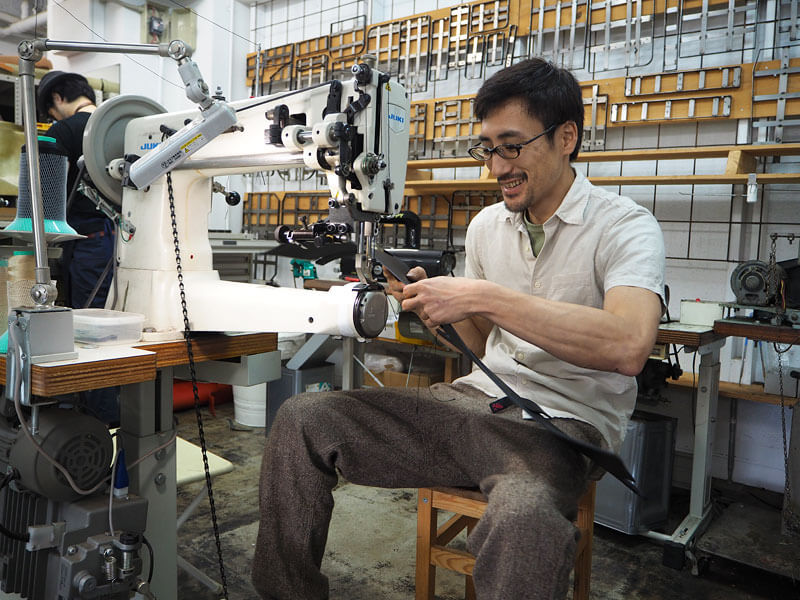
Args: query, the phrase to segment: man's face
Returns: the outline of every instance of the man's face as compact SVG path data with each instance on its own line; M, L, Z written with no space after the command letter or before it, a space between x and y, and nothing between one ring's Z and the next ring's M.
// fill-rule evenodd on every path
M52 105L48 109L48 114L53 120L58 121L68 117L65 107L66 104L60 94L54 93L52 96Z
M569 167L568 153L564 156L560 134L563 124L554 129L555 141L551 141L547 134L521 147L517 158L502 158L496 151L486 163L492 175L496 177L500 185L505 205L512 212L527 212L534 222L542 222L554 212L563 198L562 194L564 169ZM480 141L481 145L488 148L503 144L521 144L542 133L552 124L544 124L529 115L521 101L512 100L490 112L482 122Z

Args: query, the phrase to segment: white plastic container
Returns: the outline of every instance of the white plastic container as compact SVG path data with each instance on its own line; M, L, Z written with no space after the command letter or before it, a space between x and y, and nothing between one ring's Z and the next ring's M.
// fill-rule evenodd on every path
M243 425L262 428L266 426L267 408L267 383L263 383L250 386L233 386L234 412L234 417L235 421Z
M137 313L91 308L73 310L73 327L75 340L80 342L97 345L117 345L134 343L140 341L144 319L144 315Z

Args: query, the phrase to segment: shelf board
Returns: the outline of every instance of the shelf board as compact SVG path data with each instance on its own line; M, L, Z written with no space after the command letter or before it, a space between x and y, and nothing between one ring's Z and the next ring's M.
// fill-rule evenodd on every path
M634 176L608 176L588 177L589 181L598 186L657 185L744 185L748 184L748 174L708 174L706 175L656 175ZM446 194L458 191L500 191L496 179L486 179L440 180L408 181L405 188L405 194L409 196L431 194ZM771 173L757 175L757 184L777 184L800 183L800 173Z
M608 162L719 158L727 157L732 152L741 152L754 156L791 156L800 155L800 143L784 144L704 146L671 148L619 150L615 151L581 152L574 162ZM453 157L449 158L410 160L408 164L409 169L456 168L483 166L481 163L469 157Z
M775 405L780 405L780 395L765 393L763 384L739 384L731 382L719 381L719 396L723 397L739 399ZM698 375L691 373L683 373L678 380L667 379L668 384L680 387L692 388L696 386L698 381ZM784 396L784 402L786 406L793 406L798 403L798 398Z

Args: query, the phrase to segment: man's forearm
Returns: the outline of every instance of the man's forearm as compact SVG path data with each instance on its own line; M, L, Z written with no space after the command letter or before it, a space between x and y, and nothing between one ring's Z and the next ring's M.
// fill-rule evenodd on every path
M640 371L654 343L660 314L660 301L657 295L649 291L635 288L614 288L607 293L606 306L602 309L528 296L503 288L495 288L496 294L477 305L477 312L505 330L542 348L558 358L583 367L632 375Z

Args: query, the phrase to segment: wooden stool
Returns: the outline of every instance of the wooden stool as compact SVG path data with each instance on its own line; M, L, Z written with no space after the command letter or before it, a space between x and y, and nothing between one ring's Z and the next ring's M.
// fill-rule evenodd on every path
M486 509L487 502L481 491L456 488L420 488L418 494L418 509L416 575L416 600L434 600L436 567L442 567L466 575L465 600L476 599L472 575L475 559L470 553L446 546L465 528L469 534ZM591 574L591 554L596 484L593 480L579 502L576 524L581 534L576 553L574 568L573 600L588 600ZM455 513L445 524L437 528L437 514L439 510Z

